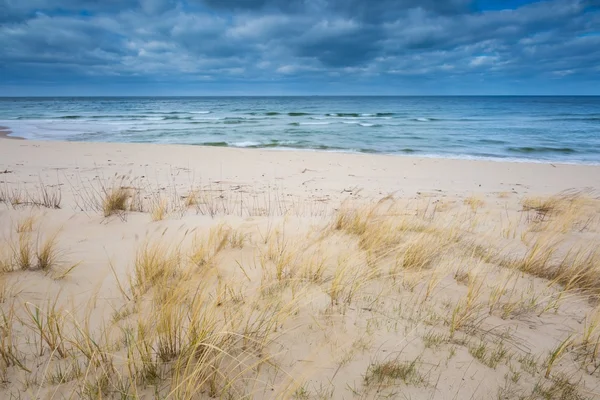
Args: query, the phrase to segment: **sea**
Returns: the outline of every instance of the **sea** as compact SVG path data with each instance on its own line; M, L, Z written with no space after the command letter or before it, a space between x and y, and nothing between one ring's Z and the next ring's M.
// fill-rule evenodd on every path
M352 96L340 97L308 96L304 97L110 97L0 98L0 126L8 127L14 135L33 140L101 142L162 143L224 147L384 154L407 156L592 164L600 164L600 96L515 97L511 96L455 97L392 97Z

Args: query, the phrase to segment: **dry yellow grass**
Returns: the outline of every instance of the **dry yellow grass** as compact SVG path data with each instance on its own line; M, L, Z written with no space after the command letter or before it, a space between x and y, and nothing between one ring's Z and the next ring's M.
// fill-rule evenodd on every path
M463 202L470 207L473 212L475 212L480 208L484 206L485 202L481 199L480 198L475 196L470 196L472 197L467 197Z
M129 197L129 191L122 187L118 187L114 188L108 189L104 192L104 196L102 200L102 209L104 217L108 217L110 216L127 210L127 201Z
M600 269L598 227L593 200L559 196L522 203L526 212L546 212L543 221L512 215L511 234L489 228L495 216L474 215L484 205L470 198L441 214L430 203L411 205L389 197L373 204L346 204L331 218L259 217L242 221L210 221L219 213L239 215L236 207L213 210L193 221L198 225L147 225L149 229L139 242L127 265L112 268L113 289L99 297L93 290L69 300L60 289L43 298L25 291L18 296L4 289L24 274L46 275L30 271L56 269L59 254L57 236L35 231L44 225L23 219L0 247L0 373L8 385L0 389L1 395L29 397L31 393L47 398L68 394L81 398L161 398L165 399L226 398L392 398L402 393L411 398L595 398L594 385L600 384L600 314L597 303L600 292ZM164 201L163 211L180 207ZM580 221L588 221L584 231Z
M168 201L160 196L158 196L151 202L150 209L150 213L152 221L160 221L164 219L167 215L168 211Z
M36 221L36 218L32 215L29 216L24 218L18 221L16 225L16 232L18 233L31 232L34 230L34 225Z

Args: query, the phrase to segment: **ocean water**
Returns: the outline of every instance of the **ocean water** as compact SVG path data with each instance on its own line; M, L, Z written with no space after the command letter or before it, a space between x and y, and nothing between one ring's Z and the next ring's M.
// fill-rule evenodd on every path
M79 98L0 98L0 126L8 126L16 136L37 140L173 143L195 145L374 153L440 157L580 163L600 163L600 97L314 97L235 97Z

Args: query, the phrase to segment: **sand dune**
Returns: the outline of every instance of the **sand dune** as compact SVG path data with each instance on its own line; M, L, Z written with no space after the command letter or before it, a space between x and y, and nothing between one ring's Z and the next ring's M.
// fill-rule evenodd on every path
M600 293L600 166L516 163L306 152L290 152L137 144L71 143L1 140L0 145L0 310L0 370L4 384L0 389L2 398L287 398L303 399L402 398L420 399L559 398L600 398L600 313L597 300Z

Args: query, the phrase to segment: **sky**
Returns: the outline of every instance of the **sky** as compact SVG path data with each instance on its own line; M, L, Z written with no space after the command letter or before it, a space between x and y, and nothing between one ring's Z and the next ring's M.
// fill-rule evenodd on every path
M0 0L0 96L209 95L600 95L600 0L558 0L538 1L516 0Z

